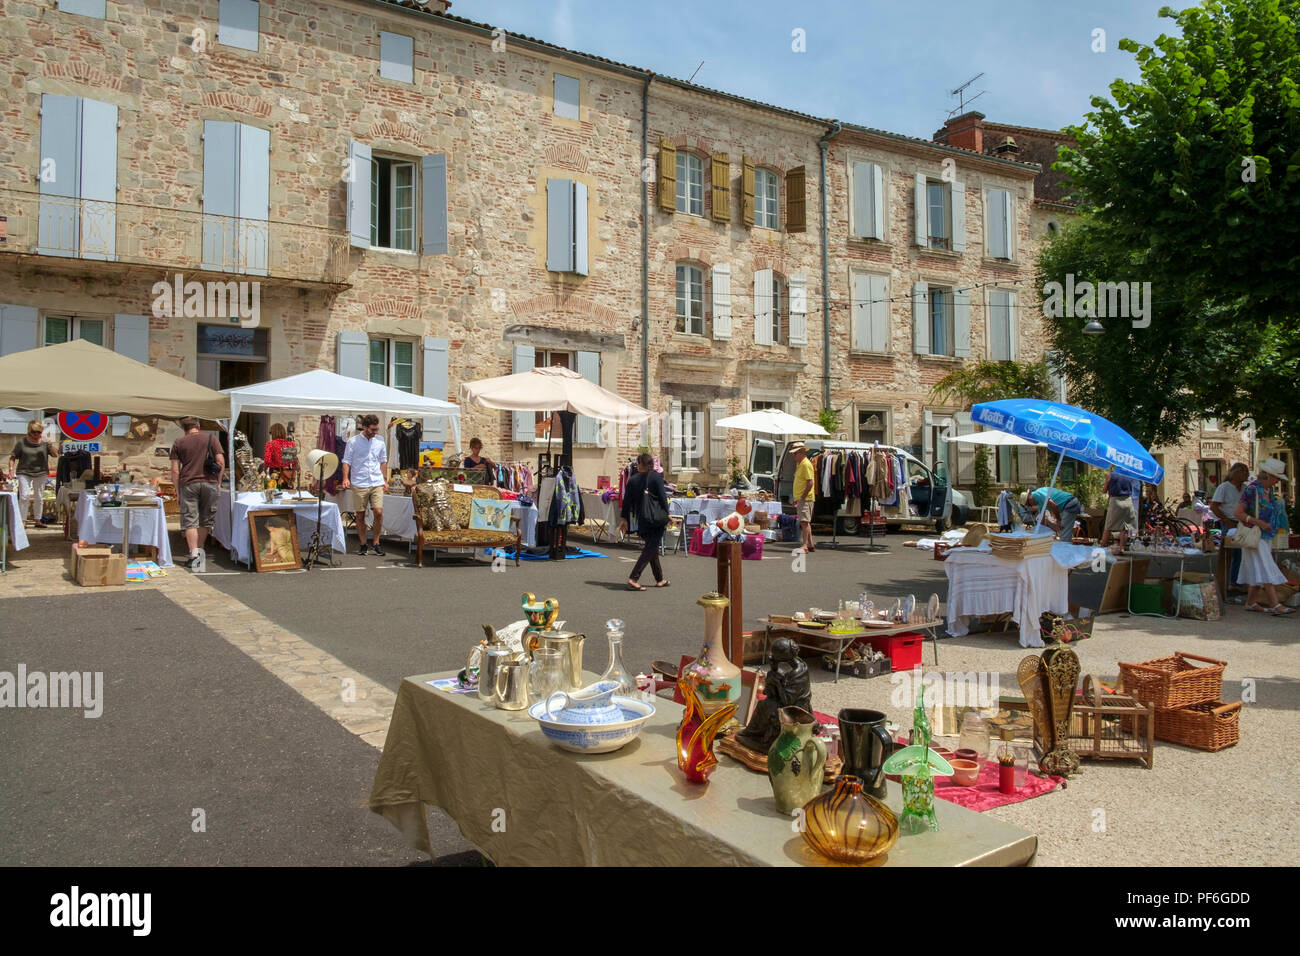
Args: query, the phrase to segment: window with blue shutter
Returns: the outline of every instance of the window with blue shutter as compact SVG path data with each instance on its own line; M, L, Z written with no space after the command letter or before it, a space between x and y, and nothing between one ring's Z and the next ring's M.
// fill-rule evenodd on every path
M352 331L341 331L337 334L336 345L336 372L341 375L369 381L369 351L368 338L364 332Z
M421 252L426 255L448 253L447 170L446 154L432 154L422 157L422 241Z
M537 413L530 411L517 411L512 413L512 437L514 442L531 442L535 439L537 431ZM533 369L536 358L535 348L530 345L516 344L513 349L513 372L517 374Z
M260 4L255 0L220 0L218 8L219 23L217 40L219 44L256 52L259 48L259 24Z
M448 338L424 337L422 358L423 368L423 395L428 398L444 401L448 401L449 343ZM426 441L447 441L446 419L440 416L423 419L423 436Z
M81 97L42 94L40 192L43 198L39 212L38 249L41 254L95 259L112 259L115 255L116 212L117 106Z
M600 353L596 352L578 351L576 355L576 370L586 379L596 385L600 385ZM580 443L594 444L598 441L600 424L596 419L580 415L576 417L575 428L575 440Z
M380 31L380 74L382 78L408 83L414 83L413 62L413 37Z
M206 121L204 125L203 267L211 270L263 275L267 274L269 259L269 131L239 123Z
M588 275L588 191L586 185L571 180L547 179L547 270L555 272L571 272L583 275Z
M58 0L57 7L60 11L98 19L104 19L106 15L106 0Z
M554 115L575 120L579 120L580 86L580 81L574 77L556 73L554 77Z

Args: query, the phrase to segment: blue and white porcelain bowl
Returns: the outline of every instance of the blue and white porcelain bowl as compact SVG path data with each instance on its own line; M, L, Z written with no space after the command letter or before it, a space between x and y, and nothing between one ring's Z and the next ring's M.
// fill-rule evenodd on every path
M619 685L616 681L600 681L571 692L560 690L549 696L545 702L545 715L551 720L566 724L596 725L622 722L625 718L622 712L612 699Z
M645 723L656 712L653 704L626 697L612 697L612 704L621 710L622 719L617 722L594 724L565 721L565 710L555 713L553 718L547 716L546 701L541 701L529 707L529 715L538 721L544 735L562 749L577 753L596 754L613 752L625 746L637 737Z

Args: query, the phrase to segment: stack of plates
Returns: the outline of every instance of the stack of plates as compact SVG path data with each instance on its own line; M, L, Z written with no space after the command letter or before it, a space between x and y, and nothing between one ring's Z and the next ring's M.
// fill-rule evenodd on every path
M1043 534L988 534L987 539L991 545L993 554L998 557L1014 560L1022 560L1032 557L1049 554L1056 535L1048 532Z

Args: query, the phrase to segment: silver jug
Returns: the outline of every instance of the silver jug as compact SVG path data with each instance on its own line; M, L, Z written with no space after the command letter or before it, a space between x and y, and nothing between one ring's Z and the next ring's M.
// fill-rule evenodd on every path
M533 632L525 637L531 638L528 648L529 652L538 647L558 650L561 654L561 671L564 680L559 690L572 691L580 689L586 685L583 675L583 647L585 640L585 635L562 631L546 630Z
M520 710L528 707L528 685L529 665L525 659L516 658L504 661L499 665L494 679L492 700L495 707L506 710Z
M467 657L466 666L467 677L474 665L475 654L479 655L477 693L480 700L491 701L494 696L496 675L502 663L514 659L520 659L523 655L512 650L509 644L498 639L494 630L488 625L484 629L490 640L482 642L471 649Z

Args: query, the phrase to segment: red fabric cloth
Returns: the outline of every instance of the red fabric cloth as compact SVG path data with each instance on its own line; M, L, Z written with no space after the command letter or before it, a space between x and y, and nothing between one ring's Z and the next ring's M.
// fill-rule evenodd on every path
M263 458L265 467L279 469L287 466L282 455L286 449L294 451L296 447L293 441L285 439L271 439L266 444ZM296 467L296 453L291 456L289 465Z
M950 777L936 777L935 782L935 796L977 812L1024 801L1054 790L1065 781L1062 777L1039 777L1032 772L1028 774L1025 785L1012 794L1004 794L999 791L999 764L994 758L986 761L975 786L956 786ZM897 782L897 775L889 775L888 779Z

